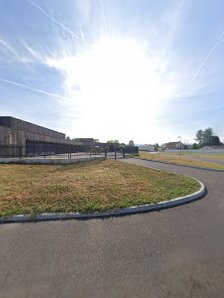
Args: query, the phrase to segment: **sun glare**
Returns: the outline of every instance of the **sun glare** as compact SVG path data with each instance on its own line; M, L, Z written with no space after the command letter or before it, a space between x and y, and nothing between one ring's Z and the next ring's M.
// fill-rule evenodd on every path
M170 86L161 83L161 75L164 71L165 67L165 63L159 57L155 57L152 53L147 53L145 49L132 38L122 40L103 38L87 50L73 56L69 55L48 61L48 64L61 70L65 75L65 88L66 92L76 107L79 107L82 126L82 131L85 126L85 119L90 120L93 125L86 128L86 131L97 129L104 123L105 129L111 129L111 122L122 123L123 129L128 129L128 125L132 126L131 123L135 119L140 123L149 125L153 123L160 105L160 101L167 96L170 91Z

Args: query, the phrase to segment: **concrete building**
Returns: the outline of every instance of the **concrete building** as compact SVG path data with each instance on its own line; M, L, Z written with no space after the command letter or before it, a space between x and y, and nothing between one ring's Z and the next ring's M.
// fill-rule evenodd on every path
M8 116L0 117L0 145L11 145L26 146L27 142L34 142L55 143L65 143L65 134L44 127L25 121L12 117Z
M65 134L60 132L43 127L32 123L9 116L0 116L0 157L32 156L43 155L56 154L60 154L70 152L77 152L85 149L86 143L90 144L89 143L91 139L78 139L74 141L64 139L66 138Z

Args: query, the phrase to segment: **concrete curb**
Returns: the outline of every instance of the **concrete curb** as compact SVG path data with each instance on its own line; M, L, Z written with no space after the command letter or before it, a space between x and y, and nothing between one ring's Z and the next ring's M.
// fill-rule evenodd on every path
M165 164L178 166L190 168L202 170L204 170L218 172L224 172L224 170L218 169L205 168L193 166L184 165L172 163L160 161L155 160L151 160L143 158L141 158L131 157L135 159L142 160L152 162Z
M180 197L167 201L160 202L155 204L147 204L138 206L134 206L114 211L87 213L45 213L33 216L31 215L18 215L4 218L0 218L0 224L13 223L38 222L39 221L65 220L74 219L85 220L83 219L105 218L117 216L121 216L133 214L146 212L164 209L173 207L189 203L199 199L203 197L206 193L206 188L204 184L200 181L196 179L191 177L193 179L197 181L200 185L200 189L196 192L186 196Z
M86 158L79 157L81 158L65 159L27 159L11 158L13 159L1 158L0 160L0 164L12 164L31 165L68 165L73 164L86 162L96 160L105 160L105 157L84 157Z

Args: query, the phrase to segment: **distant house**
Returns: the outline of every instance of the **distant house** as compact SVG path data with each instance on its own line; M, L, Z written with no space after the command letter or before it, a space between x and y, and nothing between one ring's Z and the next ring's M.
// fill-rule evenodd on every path
M186 145L181 142L169 142L162 145L162 150L174 150L181 149L183 150L189 148Z
M143 151L154 152L155 148L154 149L154 145L148 144L143 144L145 145L140 145L138 146L140 151Z

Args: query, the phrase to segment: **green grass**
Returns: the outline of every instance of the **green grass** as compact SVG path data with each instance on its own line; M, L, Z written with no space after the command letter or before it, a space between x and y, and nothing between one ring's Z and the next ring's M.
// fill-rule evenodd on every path
M66 166L32 165L0 165L0 217L8 216L18 214L29 214L33 215L45 212L88 212L112 210L131 206L168 200L194 192L199 189L199 184L194 180L184 176L157 170L122 163L118 161L106 160Z
M214 162L199 160L192 158L191 159L191 154L178 155L178 153L174 152L166 152L158 153L154 154L154 153L143 152L139 151L139 157L142 158L154 161L162 161L180 165L192 166L204 168L215 169L224 170L224 165ZM202 155L198 155L198 159L199 158L212 159L216 157L213 157L218 155L206 155L200 154ZM220 156L219 154L219 159L221 159ZM197 157L195 154L194 157Z

